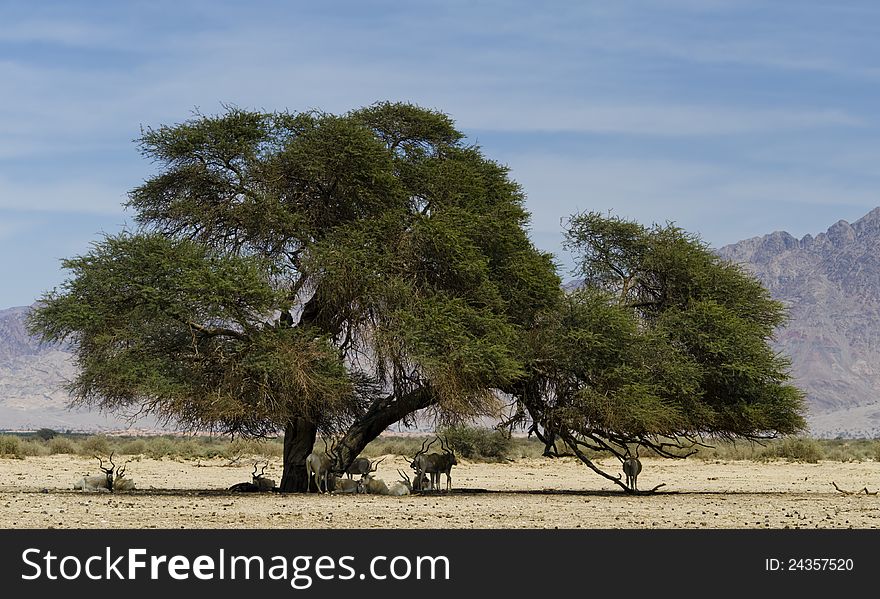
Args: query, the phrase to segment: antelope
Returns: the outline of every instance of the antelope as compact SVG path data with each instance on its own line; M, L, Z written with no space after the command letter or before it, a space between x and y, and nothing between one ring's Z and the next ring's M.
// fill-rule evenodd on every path
M313 475L319 492L330 492L331 474L331 470L336 460L332 444L329 448L325 438L325 454L311 453L307 456L305 463L307 472L307 490L310 486ZM321 490L321 484L323 480L324 490Z
M112 461L113 453L112 451L109 458L110 464L109 468L104 468L102 458L96 455L92 457L99 460L99 469L105 474L101 475L86 476L74 483L74 489L92 492L130 491L135 489L135 485L133 481L123 478L127 462L116 472L116 464Z
M422 471L417 471L415 478L412 484L415 490L433 490L432 481L430 477L426 473Z
M382 480L376 478L369 474L364 476L360 481L363 485L365 493L377 495L400 496L410 495L412 492L412 484L408 476L400 470L397 471L401 475L402 480L393 482L390 487Z
M367 494L384 495L389 495L389 489L384 481L376 478L370 475L365 475L361 480Z
M627 450L627 457L623 460L622 465L623 470L626 477L626 486L633 491L637 491L637 478L642 469L642 465L637 455L633 458Z
M348 477L348 479L352 479L354 474L359 474L362 478L368 474L377 471L378 465L386 458L384 457L376 462L372 462L367 458L358 457L354 460L350 466L346 469L345 473Z
M397 496L411 495L413 488L413 486L409 478L406 473L398 469L398 473L402 478L402 480L394 482L388 489L388 495Z
M332 493L337 494L362 494L367 492L364 480L362 479L357 480L341 478L336 481L335 487Z
M451 491L451 468L458 463L454 454L439 436L434 440L440 440L441 446L444 453L440 454L436 453L429 454L425 453L434 441L425 446L424 441L422 448L414 457L410 465L416 471L416 483L413 487L423 491L424 483L428 482L425 475L430 474L430 489L439 488L440 480L440 475L445 473L447 478L447 491Z
M265 469L269 466L269 461L267 460L260 473L257 475L257 469L259 462L254 462L254 469L252 475L252 482L237 483L229 488L230 491L237 492L266 492L274 490L276 486L275 480L264 476Z
M276 483L274 479L268 478L264 476L265 469L269 466L269 461L267 460L261 470L260 474L256 473L258 463L254 463L254 470L252 474L252 480L258 491L270 491L276 487Z

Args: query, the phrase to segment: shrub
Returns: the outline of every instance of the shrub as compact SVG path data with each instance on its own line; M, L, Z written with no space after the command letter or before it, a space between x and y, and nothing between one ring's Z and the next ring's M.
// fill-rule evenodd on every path
M0 435L0 455L9 456L19 456L21 442L19 438L11 435Z
M275 440L259 439L247 439L237 438L230 442L222 453L224 458L231 459L241 456L248 455L271 457L281 457L283 450L283 444ZM323 446L316 443L316 449Z
M153 437L145 441L145 446L143 453L149 457L156 459L160 459L174 454L174 449L172 441L166 437Z
M788 437L766 448L762 453L762 457L769 458L779 458L810 463L817 463L823 456L822 448L818 442L812 439L800 437Z
M50 454L74 454L79 453L80 449L71 439L64 437L55 437L50 440L48 444L48 449Z
M462 425L447 427L439 431L440 436L445 439L449 446L458 456L470 459L479 459L500 460L506 458L512 447L512 442L509 434L498 430Z
M30 439L23 439L19 445L18 451L16 455L18 457L35 456L41 456L48 455L49 451L45 444L41 441Z
M146 449L146 442L142 439L135 438L127 441L120 446L120 452L125 455L140 455L145 453Z
M52 429L48 428L42 428L35 432L36 437L44 441L48 441L56 437L58 433Z
M88 456L101 455L107 455L111 452L109 440L103 436L91 436L83 440L80 445L80 454Z

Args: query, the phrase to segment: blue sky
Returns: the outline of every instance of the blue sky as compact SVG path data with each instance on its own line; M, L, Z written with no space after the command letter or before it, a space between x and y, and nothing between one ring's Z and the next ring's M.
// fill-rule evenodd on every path
M134 147L141 127L180 122L197 108L206 114L221 111L221 102L265 110L319 108L337 113L385 99L410 101L447 112L488 155L508 165L528 195L534 243L558 254L562 263L560 219L578 210L607 210L645 222L672 220L716 246L779 229L800 235L822 231L840 218L853 221L880 203L880 6L875 2L704 0L557 2L196 2L187 0L136 2L0 2L0 307L27 304L63 279L58 259L85 252L101 232L115 232L132 219L120 206L127 192L156 170Z

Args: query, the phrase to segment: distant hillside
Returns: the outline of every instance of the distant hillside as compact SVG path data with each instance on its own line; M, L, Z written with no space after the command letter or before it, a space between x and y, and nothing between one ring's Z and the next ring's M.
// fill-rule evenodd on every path
M718 253L725 258L743 264L758 276L774 297L789 305L791 322L777 334L776 347L791 357L796 381L807 393L810 410L808 418L813 433L820 436L880 436L880 207L851 224L840 220L823 233L798 239L785 232L776 232L742 241L722 248Z
M71 353L61 348L41 344L27 334L25 320L29 307L16 307L0 311L0 429L7 430L35 429L45 427L61 430L78 430L90 431L126 429L128 424L121 419L83 410L73 411L67 409L68 396L63 387L75 374L75 367ZM153 421L139 421L135 426L149 430L157 429Z

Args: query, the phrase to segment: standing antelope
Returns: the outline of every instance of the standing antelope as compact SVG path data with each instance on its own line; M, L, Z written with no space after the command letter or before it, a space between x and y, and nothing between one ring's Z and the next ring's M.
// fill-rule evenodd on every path
M307 456L305 463L307 472L307 491L310 486L313 475L319 492L323 493L331 491L331 482L332 469L336 461L333 444L328 447L326 439L324 439L325 449L325 454L311 453ZM321 484L322 480L324 485L324 490L322 491Z
M377 471L378 465L386 458L384 457L376 462L372 462L367 458L357 457L346 470L345 473L348 477L348 479L352 479L353 475L357 474L363 477L366 475Z
M637 478L642 469L642 465L638 457L638 452L635 457L631 456L627 450L627 457L623 460L622 465L623 470L626 477L626 486L633 491L638 491L637 486Z
M440 480L440 475L445 473L447 478L447 491L451 491L451 468L458 463L455 455L444 441L438 436L435 440L440 440L441 446L444 453L440 454L436 453L429 454L425 453L434 441L425 446L424 441L422 448L414 457L410 465L416 471L416 483L413 487L424 491L424 483L428 482L424 475L430 475L430 489L439 488Z

